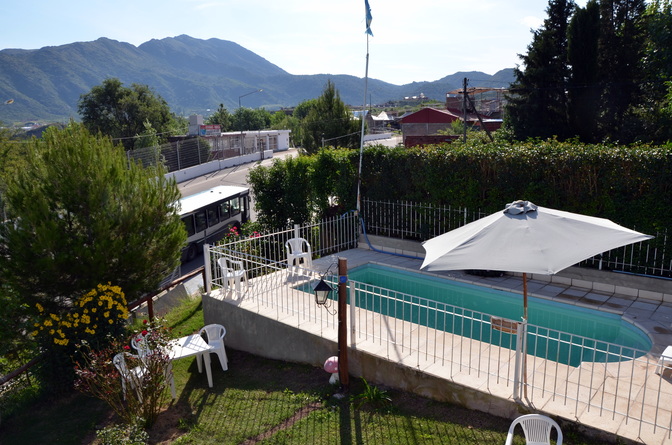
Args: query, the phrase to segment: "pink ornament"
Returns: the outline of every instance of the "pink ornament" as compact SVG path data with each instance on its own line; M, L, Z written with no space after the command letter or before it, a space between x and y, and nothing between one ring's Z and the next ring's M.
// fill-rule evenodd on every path
M324 370L329 373L337 373L338 371L338 357L336 356L332 356L325 361L324 366Z

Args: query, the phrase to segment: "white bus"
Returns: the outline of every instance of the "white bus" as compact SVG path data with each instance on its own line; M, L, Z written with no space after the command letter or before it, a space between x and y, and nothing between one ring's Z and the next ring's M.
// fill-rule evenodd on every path
M187 245L183 251L182 262L192 261L201 250L204 243L212 243L222 238L233 228L239 229L250 217L250 211L249 188L234 186L218 186L199 193L182 198L179 202L179 214L185 225L188 237Z

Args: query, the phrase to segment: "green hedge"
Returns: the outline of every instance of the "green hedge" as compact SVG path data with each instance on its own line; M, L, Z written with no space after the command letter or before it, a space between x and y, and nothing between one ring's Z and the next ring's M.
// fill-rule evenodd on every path
M506 203L519 199L529 200L541 206L608 218L625 226L643 231L661 230L672 226L672 146L635 145L631 146L595 145L550 140L512 144L501 142L487 143L455 143L411 148L375 146L366 148L363 152L361 194L369 200L403 200L480 209L487 213L502 209ZM290 194L303 203L303 210L295 209L297 218L309 214L319 217L324 216L335 201L338 211L354 210L356 202L359 150L323 150L303 160L302 179L306 182L298 190L295 180L288 189L278 190L279 181L250 181L256 196ZM296 160L281 161L269 170L284 175L296 168ZM261 207L259 211L265 215L273 210Z

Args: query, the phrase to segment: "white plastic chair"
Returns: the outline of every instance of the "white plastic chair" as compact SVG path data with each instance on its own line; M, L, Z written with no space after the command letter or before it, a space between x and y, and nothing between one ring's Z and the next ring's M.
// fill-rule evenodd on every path
M142 333L138 333L137 335L132 338L131 343L132 348L136 351L141 360L144 362L145 358L150 352L150 350L144 335Z
M305 238L293 238L288 240L285 244L287 256L287 264L292 274L300 267L307 268L312 268L312 252L310 244Z
M222 277L222 282L225 288L229 289L235 286L236 291L240 293L241 289L240 283L242 279L245 279L247 285L249 288L249 282L246 271L244 268L242 261L233 260L227 257L222 257L217 260L218 265L220 266Z
M203 327L199 332L199 333L209 345L213 347L213 348L210 352L218 355L223 372L228 370L228 360L225 349L224 340L224 336L226 335L226 331L225 327L219 324L210 324ZM197 357L199 368L200 366L201 354Z
M123 399L126 399L127 384L133 389L135 389L139 400L142 401L142 392L140 389L142 381L148 369L143 366L137 366L133 368L128 368L125 358L127 353L119 353L114 356L113 363L119 372L121 378ZM172 364L169 362L166 372L166 378L170 386L171 394L173 399L176 399L176 392L173 373L172 372ZM142 361L143 357L137 357Z
M557 445L562 445L563 437L560 426L551 418L540 414L527 414L519 417L513 421L509 429L505 445L511 445L513 440L515 426L520 424L524 433L527 445L551 445L550 438L552 429L555 428L557 432Z
M133 368L128 368L125 358L126 353L119 353L114 356L113 363L119 372L121 378L123 399L126 399L127 384L131 389L135 389L140 401L142 401L142 393L140 389L145 372L145 368L141 366L137 366Z
M664 372L665 368L668 364L672 364L672 346L667 346L661 355L658 361L656 368L656 374L660 375Z

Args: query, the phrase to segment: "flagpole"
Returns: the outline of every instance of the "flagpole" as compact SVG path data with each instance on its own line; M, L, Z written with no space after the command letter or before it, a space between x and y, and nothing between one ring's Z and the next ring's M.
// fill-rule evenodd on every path
M360 190L361 186L362 161L364 141L366 101L368 93L368 78L369 56L369 36L373 35L370 27L372 19L370 8L368 0L365 0L365 4L366 38L366 60L365 77L364 98L361 116L362 124L361 122L360 143L360 151L358 172L357 193L356 213L359 215L361 208L361 194Z
M365 77L364 98L361 116L362 122L361 126L360 143L360 149L359 164L358 173L357 196L357 214L359 214L361 209L361 200L360 189L361 185L362 163L363 149L364 143L365 121L365 117L366 99L368 92L368 77L369 55L369 35L367 34L367 41L366 62Z

